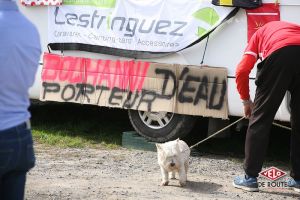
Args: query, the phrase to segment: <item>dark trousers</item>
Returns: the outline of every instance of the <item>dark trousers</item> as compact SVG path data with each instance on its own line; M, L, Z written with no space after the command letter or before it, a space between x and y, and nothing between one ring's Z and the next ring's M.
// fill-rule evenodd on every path
M24 199L24 193L26 178L26 174L35 164L35 158L33 148L33 143L32 139L31 130L26 126L26 122L20 125L6 130L0 131L0 200L20 200Z
M250 176L257 177L262 168L263 163L267 149L270 135L270 130L276 113L287 91L290 91L291 95L291 100L290 104L291 110L291 125L292 129L291 136L291 147L290 151L291 169L291 177L297 180L300 180L300 46L288 46L278 50L273 53L261 63L257 67L257 72L256 83L257 87L254 102L254 107L250 119L246 137L244 169L246 174Z

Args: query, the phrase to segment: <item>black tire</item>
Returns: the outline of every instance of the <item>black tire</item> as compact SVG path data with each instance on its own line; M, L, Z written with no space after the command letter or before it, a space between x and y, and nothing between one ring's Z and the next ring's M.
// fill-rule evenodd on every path
M192 129L196 120L196 117L191 116L187 115L183 115L170 113L167 114L172 114L172 117L171 117L169 122L163 127L159 128L154 128L150 127L144 123L140 114L142 113L141 111L133 110L128 110L128 113L130 121L132 125L137 133L151 141L156 142L164 142L177 139L178 138L182 138L188 134ZM156 113L153 113L148 112L146 113L154 114Z

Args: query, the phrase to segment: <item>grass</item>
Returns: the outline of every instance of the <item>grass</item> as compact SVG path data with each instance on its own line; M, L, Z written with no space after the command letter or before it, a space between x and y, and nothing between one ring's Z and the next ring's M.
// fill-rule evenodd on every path
M39 143L53 146L64 147L84 148L87 147L100 148L104 147L109 149L120 148L122 141L122 133L125 131L132 131L133 129L130 124L126 110L117 109L101 108L97 106L84 105L68 103L46 103L48 104L36 105L31 106L30 110L32 114L32 127L34 139ZM241 161L244 157L244 148L246 129L238 133L233 128L231 131L231 137L227 138L214 138L196 147L200 154L214 154L226 156L231 159ZM273 127L271 131L271 136L266 160L269 163L276 162L280 162L284 165L288 164L289 158L289 145L290 133L284 129ZM191 135L185 138L189 145L194 144L204 138L200 134L208 130L204 125L208 121L205 119L199 120Z
M125 110L110 109L87 105L56 103L46 103L48 104L36 105L33 104L30 108L32 115L32 131L34 139L39 143L41 143L52 146L81 148L86 147L96 147L116 148L120 147L121 143L122 132L125 131L132 130Z

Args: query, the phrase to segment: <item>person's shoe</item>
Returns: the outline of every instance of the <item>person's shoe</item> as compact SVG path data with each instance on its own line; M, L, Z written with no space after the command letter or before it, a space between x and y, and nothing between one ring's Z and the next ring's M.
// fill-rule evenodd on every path
M288 179L287 183L288 187L299 193L300 193L300 180L294 180L293 178L289 178L291 179Z
M238 176L234 178L233 185L234 187L248 191L253 192L259 191L258 186L257 179L256 177L252 177L245 175L243 176Z

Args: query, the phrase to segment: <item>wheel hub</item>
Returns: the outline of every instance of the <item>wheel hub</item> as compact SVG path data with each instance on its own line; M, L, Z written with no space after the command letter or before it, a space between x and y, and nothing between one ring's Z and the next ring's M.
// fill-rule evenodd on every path
M172 119L174 115L174 113L166 112L152 112L138 111L140 117L143 123L149 127L153 129L160 129L168 125Z

